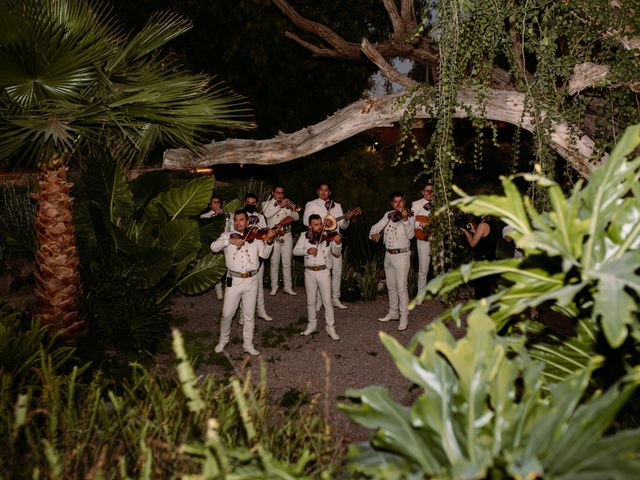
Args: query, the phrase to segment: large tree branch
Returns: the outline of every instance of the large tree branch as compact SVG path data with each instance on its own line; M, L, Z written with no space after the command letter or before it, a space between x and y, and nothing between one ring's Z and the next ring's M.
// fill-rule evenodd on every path
M402 74L397 70L381 55L379 53L371 43L366 38L362 40L361 47L366 56L375 64L376 64L383 74L391 81L410 89L417 86L418 82L415 81L407 76Z
M286 162L312 154L374 127L393 123L400 120L412 97L405 94L391 95L360 100L337 112L330 117L314 125L289 134L281 134L271 139L261 140L233 139L204 145L198 155L186 149L173 149L165 151L163 166L170 169L182 169L220 164L251 164L272 165ZM484 118L497 121L502 121L516 125L521 124L524 130L534 131L534 119L524 110L525 95L512 91L492 90L488 92L483 105L479 103L476 93L466 90L458 95L457 102L467 108L456 107L455 118L467 118L469 109L478 116L482 105ZM550 142L558 153L563 157L584 177L588 177L595 148L594 141L567 123L552 122ZM415 113L417 118L432 118L433 106L427 106Z
M351 60L361 60L360 44L347 41L331 29L324 25L302 17L295 9L284 0L272 0L273 4L295 25L302 30L315 35L332 48L314 45L293 33L286 31L285 35L317 55L333 58L339 58ZM414 39L409 39L405 36L388 42L383 42L376 45L377 50L386 58L400 57L415 61L423 62L438 65L437 45L421 36ZM397 28L407 31L411 27L405 23ZM396 21L403 21L402 13Z

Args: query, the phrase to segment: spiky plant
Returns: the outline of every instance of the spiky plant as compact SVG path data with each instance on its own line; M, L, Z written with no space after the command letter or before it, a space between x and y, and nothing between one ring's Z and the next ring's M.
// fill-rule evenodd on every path
M36 198L42 203L37 210L38 244L36 286L39 314L45 322L69 333L77 331L81 325L77 315L77 299L81 289L71 216L72 200L69 195L72 186L66 179L66 166L74 162L82 162L93 151L108 149L125 164L141 162L159 141L190 147L201 141L211 127L251 128L250 115L243 99L219 84L213 86L209 77L187 73L170 55L160 53L159 48L192 27L190 22L175 14L165 13L152 16L142 30L134 34L123 34L105 4L83 0L4 0L0 12L0 165L40 165L42 173Z

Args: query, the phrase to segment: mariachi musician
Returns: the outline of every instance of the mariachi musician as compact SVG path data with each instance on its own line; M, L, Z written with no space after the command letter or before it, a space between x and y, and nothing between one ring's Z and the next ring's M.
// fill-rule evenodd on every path
M416 301L417 306L422 304L424 296L424 290L426 286L431 257L430 240L430 235L428 228L430 217L433 207L432 199L433 197L433 186L427 183L422 190L422 198L413 202L411 208L415 215L415 235L417 244L418 260L418 270L417 287L418 295Z
M278 288L278 282L280 262L282 262L284 293L291 295L296 295L292 283L292 256L293 242L290 225L287 225L284 229L284 234L276 240L270 262L270 268L271 288L270 295L276 295ZM289 217L294 221L299 220L299 214L300 208L285 197L285 190L282 184L278 183L273 186L271 193L272 198L262 203L262 211L267 223L268 227L273 228Z
M389 312L383 317L377 319L384 323L393 320L399 320L398 330L405 330L408 325L408 288L407 284L410 265L410 241L414 236L414 223L413 212L405 208L405 197L403 192L395 191L389 196L392 209L384 214L380 220L370 228L369 238L377 243L383 236L386 251L384 261L384 268L389 300Z
M351 217L349 213L345 215L343 211L342 206L331 198L331 189L329 184L325 182L320 184L317 189L318 198L308 202L305 206L303 217L303 224L309 228L309 219L311 215L316 214L320 216L323 220L333 220L337 221L338 232L347 228ZM349 308L340 302L341 290L342 258L341 253L333 259L331 273L332 306L341 309Z
M305 288L308 318L308 326L300 335L306 336L316 331L317 323L317 296L319 291L323 305L326 325L325 329L330 338L336 341L340 339L335 330L334 319L334 311L331 296L331 280L330 276L331 266L341 252L341 236L336 232L325 233L322 218L317 214L310 214L308 231L300 236L293 250L295 255L304 257L305 277Z
M219 341L215 348L216 353L222 352L229 341L232 320L240 303L243 302L243 350L250 355L259 355L253 344L254 322L254 315L258 290L258 272L260 265L260 259L268 258L273 247L273 243L276 233L269 229L263 239L248 240L252 228L248 225L249 219L246 210L237 210L233 216L234 231L222 233L220 237L212 243L210 248L214 252L224 252L226 266L228 270L226 289L224 297Z

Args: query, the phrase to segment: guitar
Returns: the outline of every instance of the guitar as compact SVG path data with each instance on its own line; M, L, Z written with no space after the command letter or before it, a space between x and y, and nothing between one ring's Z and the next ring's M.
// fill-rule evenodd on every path
M418 215L414 218L416 222L420 222L422 225L419 229L417 226L414 230L415 237L419 240L429 240L430 234L427 229L428 225L430 221L430 217L425 215Z
M337 229L337 223L343 219L350 220L354 216L362 214L362 208L358 207L345 214L336 218L329 214L326 215L324 221L324 231L333 231Z

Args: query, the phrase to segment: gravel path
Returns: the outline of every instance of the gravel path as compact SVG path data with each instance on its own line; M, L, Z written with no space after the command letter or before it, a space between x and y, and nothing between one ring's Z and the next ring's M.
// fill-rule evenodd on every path
M337 403L344 401L344 392L350 388L360 388L370 385L382 385L388 389L395 400L408 405L413 399L410 383L399 372L378 338L379 331L389 333L406 345L415 333L432 320L443 309L439 301L427 301L410 313L408 329L402 332L397 330L398 322L381 323L376 320L387 313L387 296L382 294L375 301L348 303L348 310L335 309L336 329L342 340L332 341L324 330L324 316L321 310L318 319L319 331L306 338L299 335L306 325L306 302L303 288L296 288L297 296L285 295L280 289L274 297L265 292L266 310L274 318L270 323L258 318L253 342L262 355L251 358L242 353L241 328L236 318L232 326L232 341L224 351L230 363L212 352L219 333L219 323L222 301L217 300L213 290L202 295L176 297L172 306L174 314L185 318L186 322L178 327L187 338L198 339L202 347L201 355L207 358L198 366L198 373L212 373L218 376L228 375L231 368L250 368L255 379L259 374L260 359L266 363L270 395L276 401L289 392L297 390L320 394L335 437L347 441L367 438L368 431L355 424L343 413L336 408ZM327 376L327 362L330 369Z

